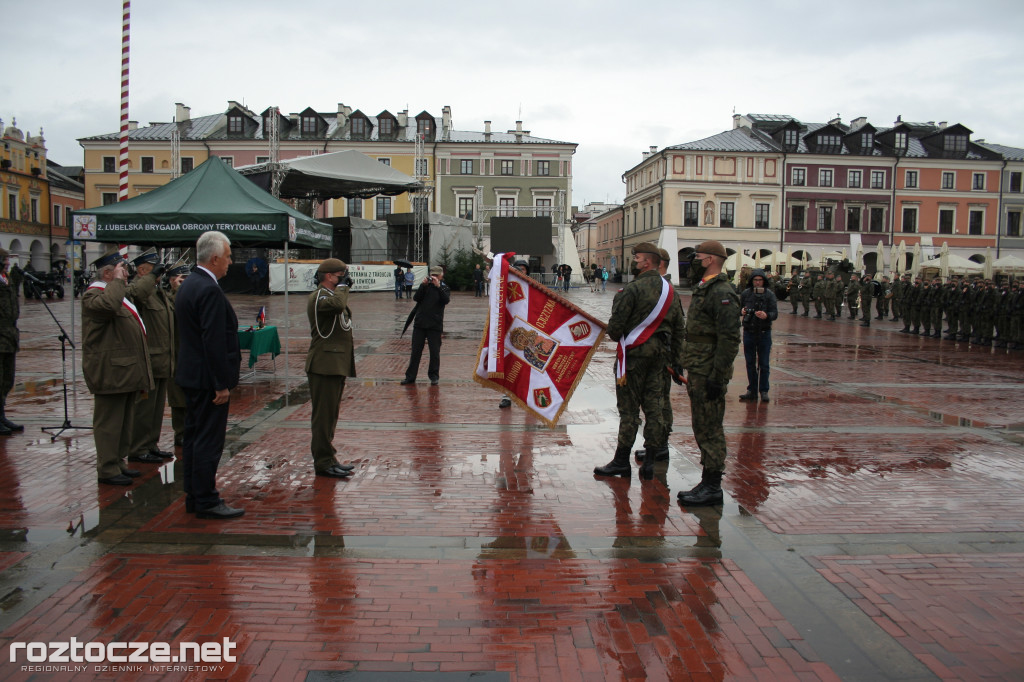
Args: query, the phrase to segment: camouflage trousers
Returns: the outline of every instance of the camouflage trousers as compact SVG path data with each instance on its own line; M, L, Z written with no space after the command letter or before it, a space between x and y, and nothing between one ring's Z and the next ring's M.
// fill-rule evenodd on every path
M619 420L617 448L632 449L640 424L640 410L644 415L644 438L645 448L656 449L666 445L671 424L665 422L665 402L668 397L665 388L666 373L664 360L659 358L627 359L626 383L622 385L616 383L616 397Z
M706 395L707 377L689 373L687 389L691 404L691 423L696 443L700 451L702 466L712 472L724 472L726 456L726 443L723 424L725 408L725 394L715 400L709 400Z
M15 361L16 353L0 353L0 407L2 407L8 394L13 388L15 381Z

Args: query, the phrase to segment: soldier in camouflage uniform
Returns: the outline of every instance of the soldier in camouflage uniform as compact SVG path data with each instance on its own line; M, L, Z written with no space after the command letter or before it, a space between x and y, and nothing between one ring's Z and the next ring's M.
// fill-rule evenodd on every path
M803 309L803 316L809 316L812 294L813 285L812 280L809 274L803 273L801 275L799 292Z
M910 287L905 289L902 303L904 327L901 332L906 333L919 334L920 326L920 304L919 300L922 293L922 281L920 277L916 277L913 283Z
M848 307L850 319L856 319L857 315L860 295L860 283L858 273L851 273L849 282L846 288L845 296Z
M16 266L9 271L9 252L0 248L0 435L9 437L14 431L24 431L23 425L12 423L5 417L5 405L7 397L14 385L16 358L16 354L19 350L20 334L17 324L20 313L20 306L18 294L22 285L23 275L21 269Z
M871 305L874 295L875 284L870 273L865 273L861 281L860 294L860 300L862 315L862 326L870 327L871 321Z
M932 310L936 293L933 283L925 282L922 282L922 289L918 297L920 322L924 329L921 335L926 336L931 336L932 317Z
M816 319L821 319L824 305L825 287L825 282L821 273L818 273L815 277L815 282L812 289L812 297L814 302L816 313Z
M825 276L824 301L827 313L830 321L835 321L838 314L839 314L838 305L839 298L842 287L841 280L837 279L832 271L828 271Z
M996 331L995 344L995 348L1007 348L1010 334L1009 328L1010 306L1010 290L1008 281L1004 280L1000 285L997 291L998 295L995 319L995 327Z
M883 275L880 279L879 285L880 293L876 300L875 307L877 320L885 320L888 316L890 308L892 296L892 288L888 276Z
M905 299L907 292L911 285L909 274L904 274L902 278L898 278L894 281L893 290L893 321L898 321L906 316L906 312Z
M960 331L957 338L962 341L968 341L972 339L975 322L976 302L978 291L978 280L974 279L970 281L965 280L961 288L960 319Z
M689 491L679 493L679 502L687 507L722 504L721 478L725 468L726 446L723 424L726 392L740 344L740 307L738 294L721 269L726 257L725 248L718 241L705 241L697 247L693 261L707 272L693 292L686 323L686 339L683 351L683 363L688 375L687 392L691 401L691 421L695 440L701 452L702 481Z
M947 292L946 305L947 328L945 340L956 340L960 323L960 310L962 294L961 283L959 278L953 278L952 285Z
M996 310L998 303L998 293L995 284L990 280L986 280L981 299L981 305L979 311L979 323L980 330L979 341L982 346L991 346L994 329Z
M943 286L943 294L942 298L943 308L943 313L946 323L946 328L944 332L947 336L951 333L952 327L955 322L955 315L953 309L957 295L957 277L952 275L947 278L947 282Z
M1021 288L1018 280L1014 280L1011 285L1011 290L1009 308L1010 343L1009 347L1012 351L1021 349L1024 342L1024 292Z
M683 342L685 327L681 306L676 302L673 287L657 272L660 256L657 246L642 242L633 248L633 259L640 274L616 296L607 328L608 337L620 343L620 352L624 348L624 373L617 370L616 392L617 406L620 420L616 450L612 462L594 469L596 475L629 477L631 473L629 457L640 424L639 413L642 408L645 417L644 436L646 451L640 472L641 478L653 478L653 464L668 447L668 426L663 420L664 406L663 379L668 367L676 368L681 376ZM641 325L656 309L660 311L645 329ZM625 346L625 341L635 331L640 335Z
M800 295L800 280L799 276L792 273L786 289L787 295L792 307L791 314L797 315L799 311Z

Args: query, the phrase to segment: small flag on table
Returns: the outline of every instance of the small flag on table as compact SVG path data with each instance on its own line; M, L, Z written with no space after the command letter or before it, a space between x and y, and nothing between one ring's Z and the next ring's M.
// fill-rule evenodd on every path
M256 318L256 326L260 329L264 328L266 320L266 315L265 306L261 306Z

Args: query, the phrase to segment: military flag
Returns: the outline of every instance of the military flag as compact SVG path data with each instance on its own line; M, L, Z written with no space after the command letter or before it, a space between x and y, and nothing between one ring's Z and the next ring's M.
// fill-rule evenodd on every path
M495 254L490 276L489 317L480 346L477 366L473 377L476 382L500 392L551 427L555 426L605 333L605 325L546 287L509 265L508 258L515 254Z

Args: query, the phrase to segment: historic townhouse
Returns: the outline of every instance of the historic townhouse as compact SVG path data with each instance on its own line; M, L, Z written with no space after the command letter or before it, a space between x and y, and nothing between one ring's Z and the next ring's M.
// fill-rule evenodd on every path
M596 216L597 246L595 254L596 262L599 266L607 267L611 273L617 274L628 267L629 260L625 252L623 241L623 231L625 219L625 213L622 206L616 206Z
M58 225L56 234L51 223L50 182L48 177L45 140L41 129L38 136L27 135L13 123L5 128L0 120L3 147L0 151L0 246L10 252L13 261L40 271L49 271L52 260L60 258L67 232Z
M534 137L522 129L522 121L506 133L492 132L488 121L483 132L455 130L450 108L445 106L439 118L425 111L415 114L385 111L373 115L340 103L336 111L324 113L309 107L298 113L277 115L280 160L352 148L410 175L424 180L431 193L415 200L426 201L426 210L473 219L477 235L487 243L489 219L494 216L553 216L553 241L562 233L569 233L573 158L577 144ZM258 113L232 100L223 113L192 118L189 108L178 103L174 122L132 127L129 133L129 198L172 180L173 140L176 130L180 173L187 172L214 154L236 167L268 161L272 109ZM118 132L79 139L85 151L86 204L92 206L117 201L119 136ZM318 209L317 217L355 217L382 220L392 213L411 213L413 197L406 195L331 201ZM417 136L423 141L417 157Z
M742 251L751 256L784 250L817 264L828 254L844 251L850 257L861 251L864 267L873 271L893 264L875 264L875 250L904 242L909 251L919 244L925 257L947 244L951 252L983 263L989 248L994 258L1003 249L1024 247L1022 231L1024 151L971 140L972 131L960 124L895 122L891 127L876 127L862 117L845 125L838 117L826 123L806 123L787 115L734 115L734 129L697 141L645 152L643 162L626 173L627 192L625 237L627 244L655 239L665 248L675 247L684 263L694 245L705 239L719 239L730 252Z

